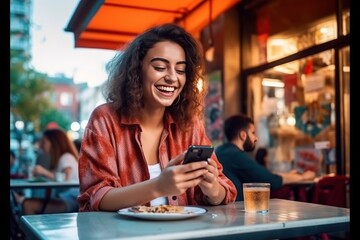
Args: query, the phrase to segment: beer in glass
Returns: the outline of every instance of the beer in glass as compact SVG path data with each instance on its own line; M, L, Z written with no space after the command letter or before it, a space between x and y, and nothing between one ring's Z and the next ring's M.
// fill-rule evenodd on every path
M245 212L258 213L267 213L269 210L270 188L270 183L243 183L243 188L244 202Z

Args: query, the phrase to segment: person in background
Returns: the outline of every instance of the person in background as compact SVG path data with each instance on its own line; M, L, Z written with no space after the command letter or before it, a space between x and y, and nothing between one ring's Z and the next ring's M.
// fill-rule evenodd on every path
M51 159L51 158L47 152L43 150L42 141L39 141L39 139L37 139L35 144L37 149L36 151L37 155L35 163L36 165L40 165L44 167L46 169L50 169ZM46 126L45 130L48 129L61 129L59 125L55 122L49 122Z
M43 133L41 140L41 145L45 153L49 155L51 159L50 166L50 170L47 169L40 165L35 165L33 172L33 176L41 176L55 181L55 172L61 172L65 173L65 180L70 181L78 181L78 152L73 142L68 137L65 131L59 128L57 129L46 129ZM56 192L52 198L46 206L44 213L74 212L78 211L77 198L79 192L79 188L66 188ZM35 214L39 213L43 205L43 198L26 198L23 202L23 210L24 214Z
M238 194L236 200L239 201L243 201L243 190L242 183L251 182L269 182L271 185L271 190L281 189L284 184L305 180L314 179L315 173L311 171L307 171L301 174L297 173L296 171L292 171L285 173L273 173L252 159L249 153L255 149L257 140L254 122L251 118L245 115L239 114L227 118L224 123L224 133L228 141L215 148L215 152L220 162L223 166L223 171L226 176L230 178L237 188Z
M157 205L161 204L180 205L216 205L234 202L237 193L234 185L222 172L222 167L214 154L206 161L182 164L186 150L191 145L212 145L205 131L204 110L204 102L207 86L202 59L203 53L198 42L182 28L173 24L165 24L148 30L133 40L124 51L119 52L108 65L109 75L107 90L107 103L98 106L92 113L84 132L79 162L80 194L78 201L81 211L116 211L123 208L139 205ZM203 88L199 89L199 81L201 81Z
M261 165L265 167L267 167L268 157L268 151L267 149L263 147L259 147L256 151L255 156L255 160Z
M41 143L42 143L41 139L37 138L34 144L35 145L36 153L35 165L39 165L43 167L48 170L50 170L50 168L51 158L49 154L45 152ZM32 189L32 193L31 195L32 197L41 198L45 198L46 194L46 189L38 188L40 189Z
M13 179L23 178L25 177L20 174L19 173L19 168L18 163L16 157L15 151L10 149L10 178ZM21 203L22 202L24 198L24 194L23 190L12 190L11 192L14 199L17 203Z
M36 140L36 151L37 155L35 163L36 165L40 165L46 169L50 169L51 160L51 156L45 151L44 150L42 144L43 143L40 138L40 142L39 140ZM50 122L46 127L46 129L59 129L60 127L54 122Z
M10 149L10 178L17 178L18 172L18 164L16 160L16 156L15 151L14 151Z
M38 150L36 159L35 164L38 165L39 165L45 168L46 169L50 169L51 159L51 158L47 152L46 154L45 150L44 152L41 146L39 150Z

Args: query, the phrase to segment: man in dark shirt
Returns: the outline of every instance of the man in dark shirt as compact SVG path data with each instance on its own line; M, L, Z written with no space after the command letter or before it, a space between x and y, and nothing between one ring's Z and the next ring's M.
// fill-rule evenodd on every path
M236 201L243 201L243 190L242 183L249 182L268 182L271 186L271 190L278 190L285 184L315 178L315 173L311 171L307 171L302 174L297 173L296 171L292 171L285 173L278 173L276 174L271 172L263 166L257 163L248 153L254 150L258 139L256 135L254 122L251 118L244 115L235 115L225 120L224 125L224 133L228 141L215 149L215 152L219 160L223 166L223 173L233 182L237 189L238 193Z

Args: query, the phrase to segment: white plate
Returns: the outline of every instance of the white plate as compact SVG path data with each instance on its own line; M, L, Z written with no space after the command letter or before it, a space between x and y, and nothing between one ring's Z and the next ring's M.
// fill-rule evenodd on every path
M207 210L202 208L196 207L184 207L184 213L140 213L129 211L129 208L118 210L118 214L142 219L153 220L176 220L190 218L198 216L203 214L207 212Z

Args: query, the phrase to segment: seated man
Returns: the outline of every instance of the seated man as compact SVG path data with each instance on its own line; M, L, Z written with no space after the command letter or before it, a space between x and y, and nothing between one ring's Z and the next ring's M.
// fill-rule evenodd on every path
M283 185L304 180L312 179L315 177L315 173L311 171L307 171L301 174L295 171L291 171L286 173L272 173L266 168L255 161L248 153L254 150L258 139L256 135L254 122L251 118L244 115L235 115L225 120L224 125L224 133L228 141L215 149L215 152L219 160L223 166L223 172L236 186L238 193L236 201L243 201L243 190L242 183L249 182L267 182L271 184L271 191L281 189Z

